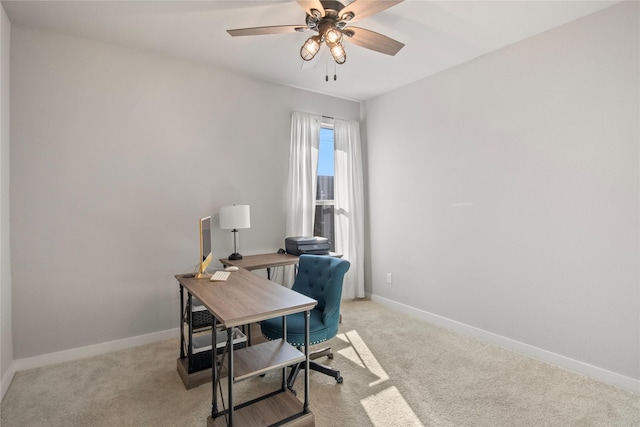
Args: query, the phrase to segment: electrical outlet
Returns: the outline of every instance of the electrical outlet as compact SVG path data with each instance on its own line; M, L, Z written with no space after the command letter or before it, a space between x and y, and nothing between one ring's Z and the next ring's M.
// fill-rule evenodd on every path
M386 280L387 284L392 284L393 282L392 273L387 273L386 276Z

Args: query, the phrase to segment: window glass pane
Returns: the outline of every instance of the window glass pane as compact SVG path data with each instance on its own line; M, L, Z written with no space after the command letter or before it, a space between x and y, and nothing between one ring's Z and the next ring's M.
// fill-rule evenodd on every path
M331 243L331 250L334 251L334 171L334 134L333 129L322 127L320 130L320 143L319 147L316 200L319 201L315 211L314 232L314 236L327 237Z
M316 200L333 200L334 198L333 186L334 168L334 136L333 129L327 128L320 128L320 140L318 160L318 173Z
M320 130L320 144L319 149L318 172L318 176L334 176L334 134L333 129L323 127Z
M331 251L335 251L334 238L334 205L317 205L315 211L314 236L327 237L331 244Z

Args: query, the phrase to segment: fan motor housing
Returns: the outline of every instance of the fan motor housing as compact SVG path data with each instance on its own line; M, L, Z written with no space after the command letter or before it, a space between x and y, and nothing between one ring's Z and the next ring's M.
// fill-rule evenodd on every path
M329 17L331 18L338 19L339 13L345 6L341 2L334 0L321 0L320 2L325 10L325 17Z

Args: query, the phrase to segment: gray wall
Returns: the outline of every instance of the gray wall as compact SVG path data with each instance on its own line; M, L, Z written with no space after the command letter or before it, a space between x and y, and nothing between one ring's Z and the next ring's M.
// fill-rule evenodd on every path
M640 378L639 182L639 4L628 1L366 102L370 260L368 282L373 296L461 324L493 334L636 380ZM386 284L386 272L393 272L393 285Z
M9 204L10 144L10 96L9 77L10 35L11 25L3 9L0 5L0 396L3 396L8 387L12 373L11 369L13 358L12 327L12 309L10 251L10 224L9 220L10 214Z
M232 233L217 229L218 207L234 203L251 204L251 229L239 231L240 252L246 254L278 250L285 236L285 202L291 111L295 109L358 120L361 104L249 79L234 74L127 49L14 25L12 29L11 88L11 192L14 358L19 359L177 328L179 324L176 273L191 271L199 260L198 217L214 214L213 247L216 260L232 253Z

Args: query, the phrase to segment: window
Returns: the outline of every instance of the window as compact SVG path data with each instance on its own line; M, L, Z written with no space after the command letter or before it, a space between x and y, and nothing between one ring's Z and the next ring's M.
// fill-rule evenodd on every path
M351 266L343 287L343 298L365 298L364 281L364 214L363 181L361 145L359 129L360 125L357 121L340 119L331 119L330 123L323 121L329 118L303 112L292 111L289 165L290 179L288 185L286 235L291 236L306 236L310 235L328 236L332 244L332 252L339 253L350 262ZM315 176L309 175L310 161L314 161L319 168ZM293 282L293 270L286 280L287 284ZM314 191L318 197L313 196Z
M318 159L317 181L316 202L314 224L314 236L319 236L328 238L331 244L331 251L335 251L334 212L334 133L333 128L323 124L320 130L320 139Z

